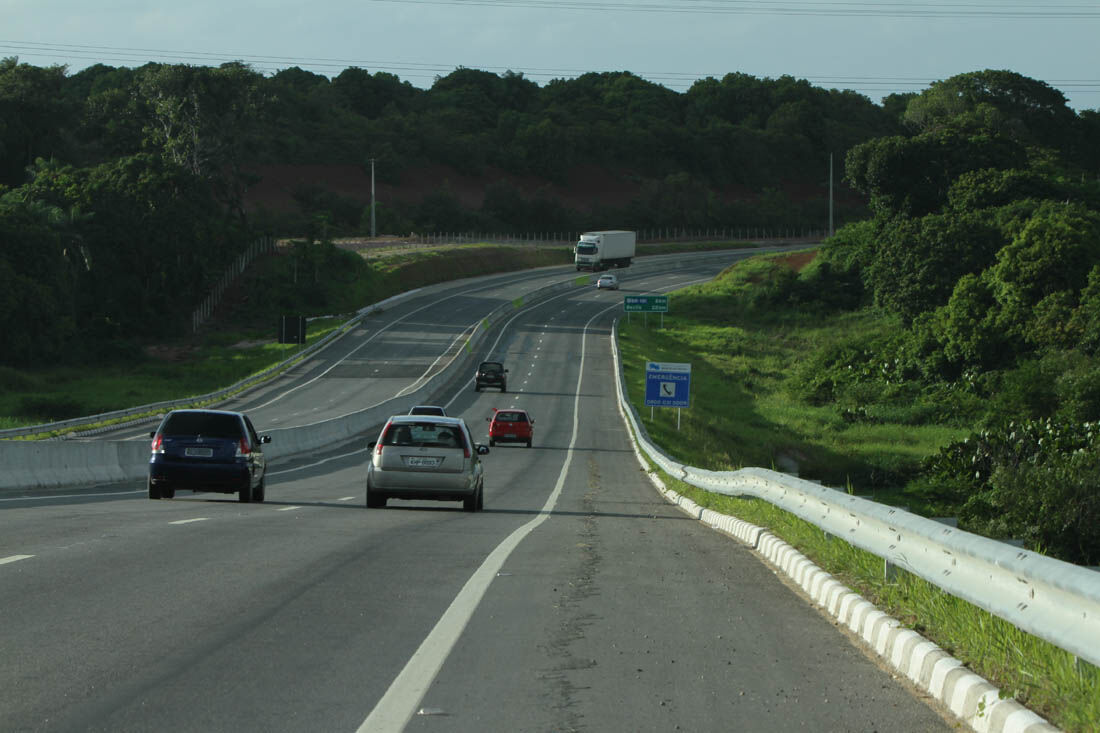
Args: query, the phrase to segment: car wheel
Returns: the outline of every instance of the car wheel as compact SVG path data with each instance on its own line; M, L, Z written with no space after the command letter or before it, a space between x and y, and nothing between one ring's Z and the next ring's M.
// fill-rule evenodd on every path
M502 383L501 388L501 392L503 393L507 392L507 390L506 383Z
M484 491L482 484L479 488L477 496L477 502L476 511L482 511L484 507Z
M160 490L161 498L168 499L173 499L175 494L175 488L163 488Z
M250 480L246 479L246 480L243 486L238 492L238 499L240 503L249 503L251 500L252 489Z
M526 440L526 446L527 448L531 448L532 446L532 438L531 440L530 438Z
M463 509L467 512L474 512L480 510L482 507L482 488L479 486L474 495L463 500Z
M265 498L265 478L262 478L258 486L253 489L252 496L252 501L257 502L264 502Z
M496 443L496 442L494 439L490 438L489 443L490 447L495 447Z
M387 497L380 495L376 492L372 492L368 483L366 490L366 508L385 508L387 501Z
M152 480L148 478L147 482L149 499L154 500L159 500L161 497L161 492L159 488L153 484Z
M475 392L479 392L481 391L481 387L480 383L476 383L475 386Z

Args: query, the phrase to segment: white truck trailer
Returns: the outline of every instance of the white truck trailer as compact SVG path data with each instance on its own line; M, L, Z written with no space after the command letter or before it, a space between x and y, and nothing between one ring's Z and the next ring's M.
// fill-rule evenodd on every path
M576 270L589 269L597 271L614 267L626 267L630 265L636 249L636 233L632 231L610 230L582 233L574 250Z

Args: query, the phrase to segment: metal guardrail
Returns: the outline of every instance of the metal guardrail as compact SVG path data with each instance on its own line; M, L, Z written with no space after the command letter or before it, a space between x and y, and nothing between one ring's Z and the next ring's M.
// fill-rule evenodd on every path
M1100 665L1100 573L967 532L906 512L771 470L750 468L729 472L716 472L681 464L652 443L634 407L627 399L627 387L615 348L618 396L643 452L666 473L698 488L731 496L750 496L763 499L836 536L965 600L1093 664Z
M173 409L196 405L214 403L252 386L257 385L296 362L319 351L341 335L367 315L387 307L393 303L415 294L419 290L411 290L362 309L338 330L276 365L247 377L228 387L211 393L133 407L115 411L65 420L10 429L0 430L0 440L13 439L62 431L68 431L85 426L109 423L103 427L79 432L73 431L69 437L86 437L127 425L157 422L157 414ZM661 263L677 255L655 255L648 266L642 261L636 261L631 270L637 272L644 272L652 268L659 268ZM727 251L694 255L694 261L713 259L729 255Z
M362 309L337 330L275 365L247 377L230 386L211 393L138 406L110 412L36 425L0 430L0 440L71 430L82 426L106 424L101 428L80 432L78 436L86 436L118 428L127 424L138 424L157 421L159 414L172 409L217 402L253 386L258 385L295 363L316 353L344 334L366 316L416 292L415 290L406 292Z
M192 313L192 332L196 332L203 323L211 317L226 291L256 257L275 250L276 245L274 237L266 236L257 240L231 262L209 293Z

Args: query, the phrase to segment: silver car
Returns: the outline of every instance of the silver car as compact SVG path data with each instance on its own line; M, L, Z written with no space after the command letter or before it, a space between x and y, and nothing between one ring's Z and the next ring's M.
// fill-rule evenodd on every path
M456 417L400 415L391 417L383 428L377 440L368 444L370 458L367 468L366 491L366 507L383 508L389 498L462 501L465 511L480 511L483 507L483 469L480 456L490 453L487 446L474 443L464 420Z

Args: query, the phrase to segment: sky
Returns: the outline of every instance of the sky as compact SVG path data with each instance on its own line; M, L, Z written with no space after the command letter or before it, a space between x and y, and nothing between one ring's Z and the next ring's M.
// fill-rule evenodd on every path
M240 59L267 75L294 66L331 77L348 67L389 72L422 89L461 66L501 74L509 70L542 85L553 79L572 78L586 72L627 71L676 91L685 92L695 80L738 72L765 79L789 75L827 89L851 89L878 103L887 94L922 91L932 82L970 71L1005 69L1042 81L1061 91L1075 110L1100 109L1100 3L1077 0L855 0L847 3L834 0L311 0L0 0L0 55L38 66L65 64L72 73L95 63L136 67L148 62L212 65Z

